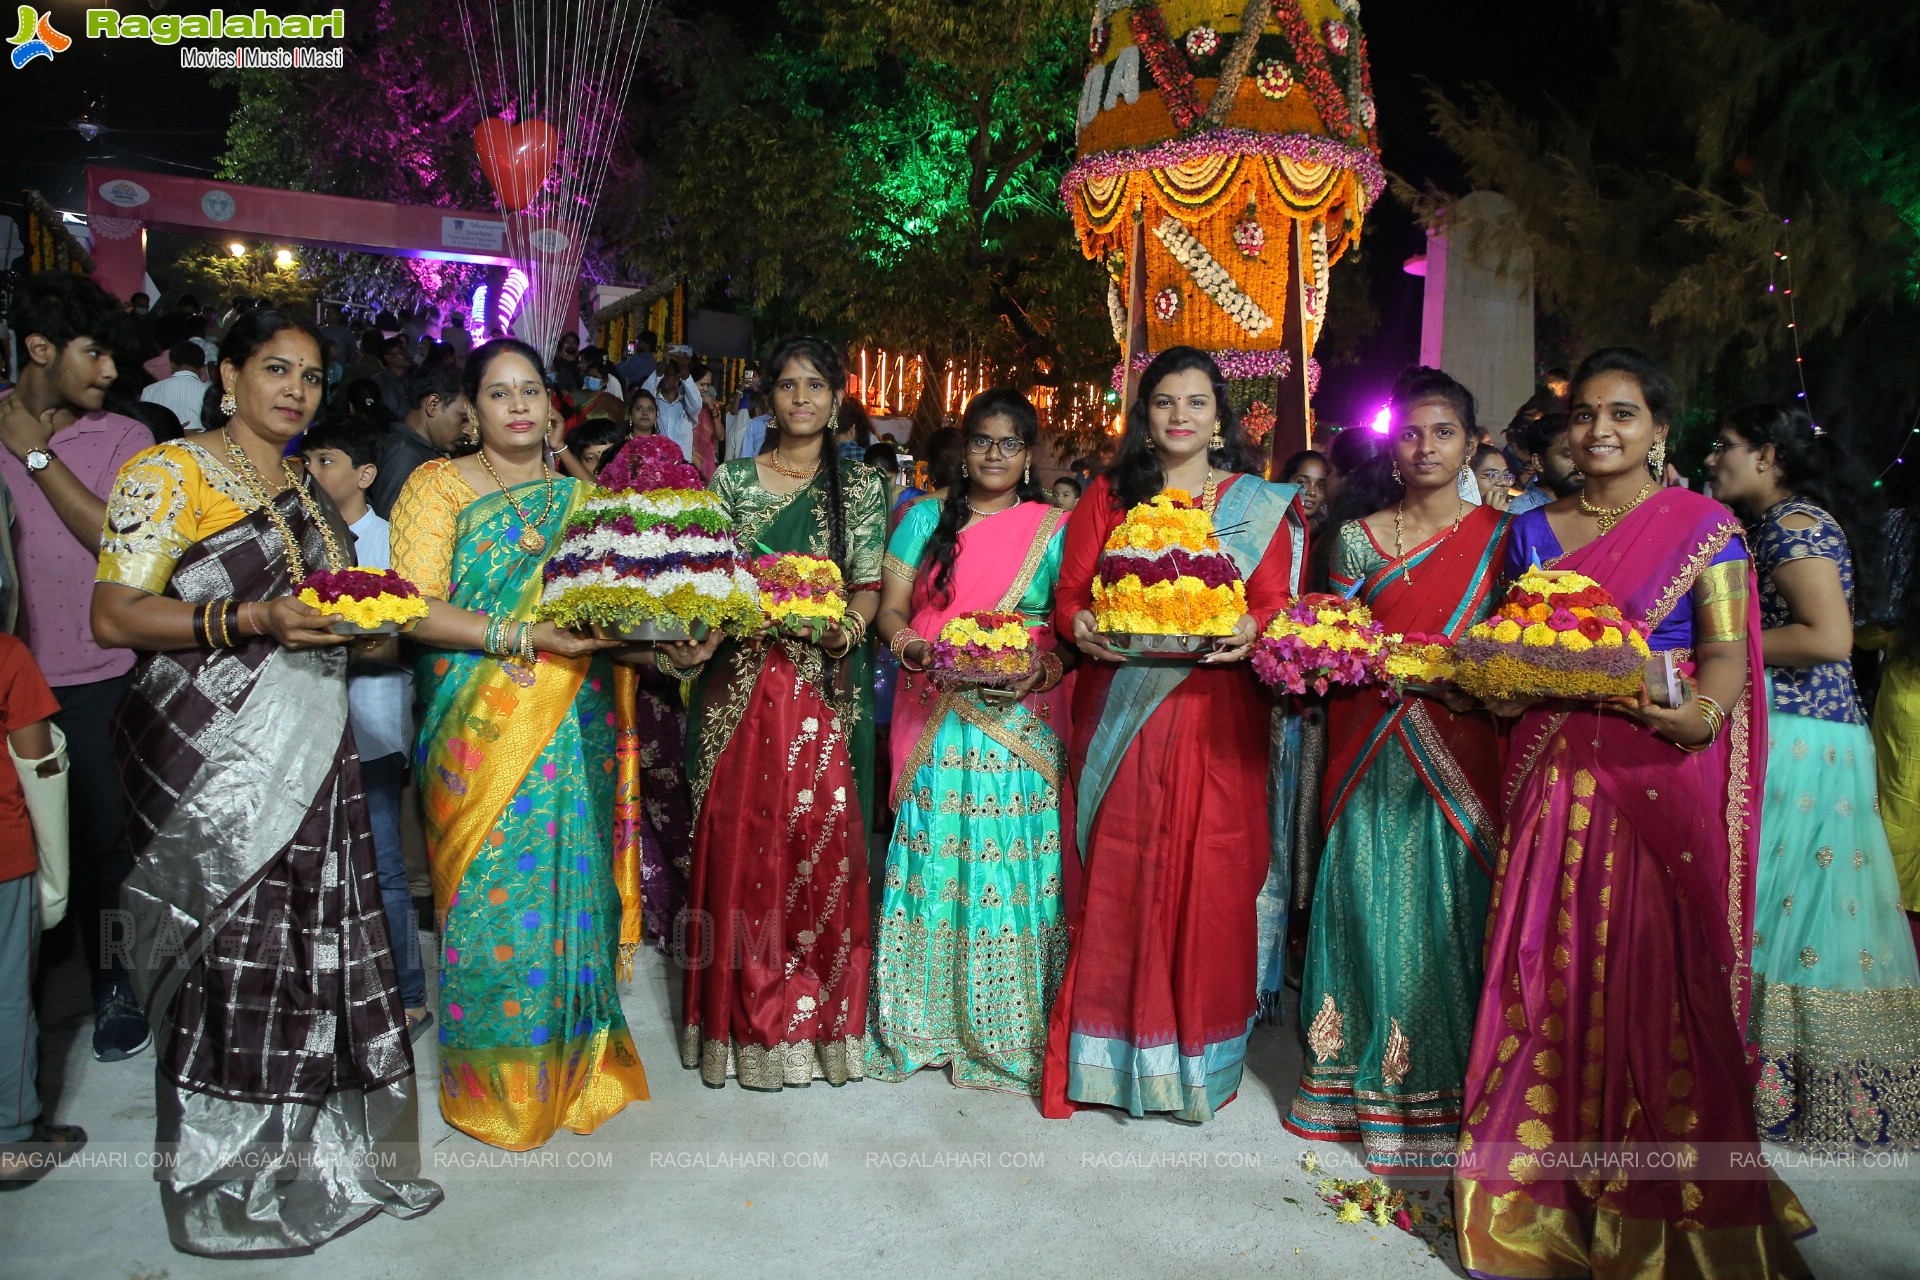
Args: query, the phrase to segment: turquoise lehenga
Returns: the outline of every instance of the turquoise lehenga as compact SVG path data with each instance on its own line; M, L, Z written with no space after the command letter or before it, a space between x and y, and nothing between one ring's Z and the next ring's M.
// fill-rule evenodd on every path
M1875 754L1848 661L1798 668L1769 667L1769 749L1754 912L1752 1012L1748 1040L1757 1047L1762 1073L1754 1096L1762 1137L1818 1151L1920 1146L1920 972L1877 799ZM1764 513L1753 533L1763 627L1788 626L1793 616L1774 584L1774 568L1795 558L1832 559L1850 600L1853 586L1851 555L1837 521L1813 504L1789 499ZM1783 520L1798 514L1816 521L1810 528L1789 528Z
M887 852L884 886L875 924L866 1073L896 1081L923 1067L951 1063L955 1084L1037 1094L1046 1044L1048 1014L1067 958L1062 886L1063 824L1066 698L1060 688L1013 703L987 699L973 691L941 692L921 673L902 667L896 693L893 742L897 820ZM924 551L941 514L938 503L922 503L908 511L888 546L886 572L914 581L911 628L929 640L954 616L984 610L1019 612L1028 620L1042 653L1055 646L1050 617L1064 538L1064 514L1039 503L1022 503L960 532L948 601L935 605Z

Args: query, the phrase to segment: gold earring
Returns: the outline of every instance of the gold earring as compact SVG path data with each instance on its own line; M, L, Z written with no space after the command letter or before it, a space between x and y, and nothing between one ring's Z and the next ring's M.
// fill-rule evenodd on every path
M1657 441L1649 453L1648 458L1649 469L1652 476L1656 479L1662 478L1664 474L1666 454L1666 447L1665 440Z
M1391 465L1391 473L1393 481L1396 485L1405 487L1395 459Z
M218 406L222 415L229 418L233 417L237 411L237 402L231 390L227 390L223 395Z
M1215 422L1209 441L1209 449L1218 451L1225 446L1220 424Z
M1031 464L1030 460L1026 464L1023 473L1023 484L1031 484Z

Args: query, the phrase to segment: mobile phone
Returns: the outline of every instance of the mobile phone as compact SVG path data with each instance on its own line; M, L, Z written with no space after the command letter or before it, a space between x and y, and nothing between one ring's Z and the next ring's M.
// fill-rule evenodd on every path
M1658 652L1647 664L1646 683L1650 699L1657 705L1672 708L1683 705L1689 694L1686 678L1680 671L1672 650Z

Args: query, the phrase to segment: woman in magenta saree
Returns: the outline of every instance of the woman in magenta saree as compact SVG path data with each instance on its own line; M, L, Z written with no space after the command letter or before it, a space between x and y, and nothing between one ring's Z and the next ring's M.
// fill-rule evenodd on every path
M1638 353L1598 352L1574 379L1572 442L1589 490L1516 518L1507 556L1510 578L1533 562L1586 575L1608 589L1625 615L1646 624L1653 648L1697 665L1701 688L1678 708L1603 709L1545 701L1524 710L1509 745L1504 791L1506 822L1492 900L1485 979L1468 1067L1464 1126L1454 1187L1462 1262L1474 1277L1640 1276L1765 1277L1806 1274L1791 1239L1812 1226L1797 1200L1760 1165L1743 1037L1765 722L1752 679L1761 666L1748 560L1738 521L1721 505L1682 489L1659 489L1649 480L1650 450L1664 441L1669 383ZM1708 694L1725 719L1715 733Z

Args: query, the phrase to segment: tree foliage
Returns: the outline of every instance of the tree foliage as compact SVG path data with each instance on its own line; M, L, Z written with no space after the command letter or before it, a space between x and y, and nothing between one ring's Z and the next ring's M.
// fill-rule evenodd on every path
M1920 6L1837 0L1819 6L1782 0L1621 0L1606 7L1617 27L1606 49L1579 52L1614 62L1588 101L1567 104L1552 118L1532 119L1485 85L1456 98L1430 96L1439 134L1463 160L1473 186L1502 191L1518 204L1544 306L1561 312L1577 349L1627 341L1661 354L1703 397L1720 403L1798 391L1785 302L1786 270L1775 253L1789 253L1799 334L1813 407L1830 422L1851 418L1884 435L1912 409L1917 393L1906 370L1884 358L1920 338L1920 93L1911 71L1920 61ZM1399 186L1401 195L1433 214L1449 197Z
M785 22L697 88L655 171L649 236L635 244L636 257L679 272L751 309L784 309L849 339L919 351L937 365L949 356L987 358L1017 381L1051 383L1103 375L1114 359L1097 272L1083 261L1056 187L1072 155L1084 5L1060 0L987 0L969 5L922 4L904 0L796 0L783 9Z

